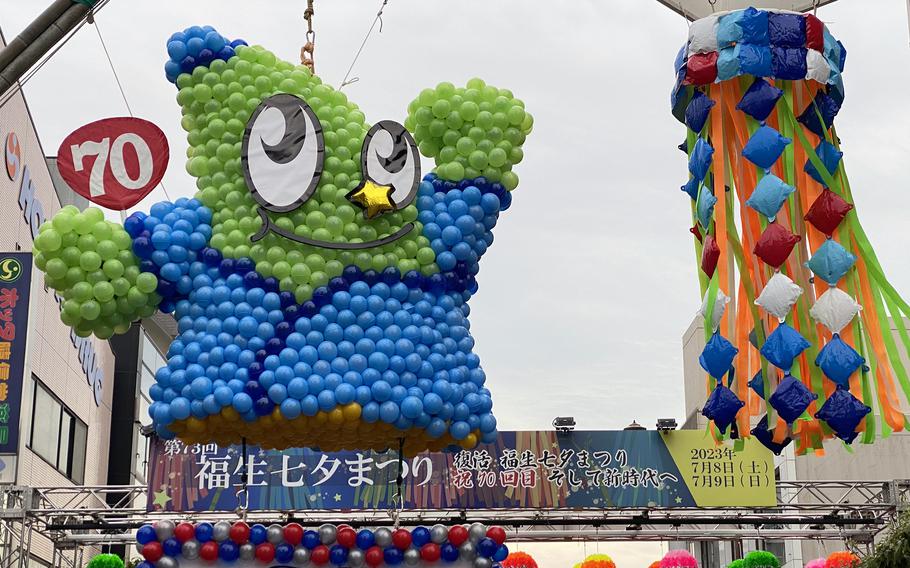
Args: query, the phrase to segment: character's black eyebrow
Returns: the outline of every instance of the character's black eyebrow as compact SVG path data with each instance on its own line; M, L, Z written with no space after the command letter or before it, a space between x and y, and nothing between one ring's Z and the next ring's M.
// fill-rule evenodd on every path
M351 242L334 242L308 238L283 229L272 222L264 208L259 207L258 212L262 220L262 225L259 231L249 239L253 242L259 241L270 231L278 235L293 241L312 246L340 250L359 250L373 248L391 243L405 236L414 228L414 223L408 222L395 232L382 238L370 241L357 243Z

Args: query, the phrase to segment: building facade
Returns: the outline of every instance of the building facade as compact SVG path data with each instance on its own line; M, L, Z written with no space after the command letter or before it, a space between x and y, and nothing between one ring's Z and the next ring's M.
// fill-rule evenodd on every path
M794 450L794 444L790 444L775 461L777 479L800 481L825 480L894 480L910 478L910 432L903 431L869 445L856 442L851 446L852 454L840 440L826 440L824 456L796 456ZM701 568L724 568L734 559L751 550L762 549L775 553L782 560L782 568L802 568L809 561L843 548L831 543L812 541L745 541L716 543L708 542L685 544L699 559ZM707 398L706 375L699 363L699 356L705 346L704 321L698 316L683 335L685 417L683 428L704 430L708 423L700 411ZM896 327L892 324L892 333L896 341L900 341ZM902 398L903 408L910 408Z

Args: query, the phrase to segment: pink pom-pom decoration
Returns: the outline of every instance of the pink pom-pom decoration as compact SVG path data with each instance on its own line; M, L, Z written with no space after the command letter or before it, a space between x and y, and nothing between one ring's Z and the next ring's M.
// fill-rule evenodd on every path
M822 557L808 562L804 568L826 568L826 558Z
M685 550L670 550L663 558L660 562L660 568L698 568L698 563L694 556Z

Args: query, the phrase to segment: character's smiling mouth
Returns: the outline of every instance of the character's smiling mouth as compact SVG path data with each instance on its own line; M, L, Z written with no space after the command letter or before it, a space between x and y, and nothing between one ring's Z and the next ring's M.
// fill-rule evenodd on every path
M265 208L259 207L258 212L262 220L262 225L259 231L249 239L253 242L260 240L270 231L289 240L312 246L331 249L350 250L357 250L373 248L391 243L407 235L414 227L414 223L409 222L393 233L379 239L363 242L336 242L314 239L298 235L275 225L268 216Z

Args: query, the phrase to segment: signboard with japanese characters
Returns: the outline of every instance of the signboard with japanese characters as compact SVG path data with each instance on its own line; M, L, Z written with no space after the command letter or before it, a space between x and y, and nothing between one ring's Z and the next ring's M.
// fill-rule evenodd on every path
M18 451L19 437L19 428L25 361L26 337L28 326L29 299L32 263L32 253L0 253L0 454L14 454Z
M497 442L453 453L426 453L402 460L404 506L408 508L439 509L558 508L741 506L773 506L776 502L773 455L754 440L746 440L742 450L735 451L732 446L719 445L703 431L580 431L558 434L552 431L502 431ZM392 505L399 462L395 451L324 453L307 449L265 450L249 445L245 461L240 446L192 445L155 439L149 453L149 511L225 511L237 508L237 491L246 485L250 509L386 509Z

